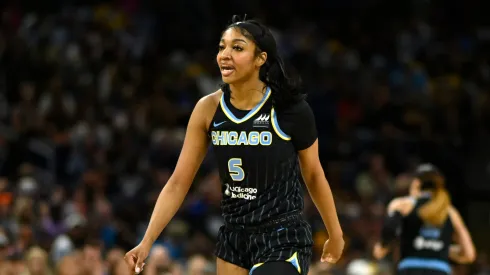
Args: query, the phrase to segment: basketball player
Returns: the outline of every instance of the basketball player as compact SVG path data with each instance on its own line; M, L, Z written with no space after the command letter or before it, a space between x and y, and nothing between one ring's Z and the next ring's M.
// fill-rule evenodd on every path
M216 157L223 189L222 212L225 222L219 232L216 250L218 275L307 274L312 252L312 230L302 216L303 201L300 177L304 179L308 190L320 213L329 234L329 240L325 243L322 260L334 263L340 258L344 245L343 235L337 216L332 194L319 160L317 134L313 113L299 89L299 79L287 74L276 46L276 42L269 29L259 22L251 20L240 21L234 16L233 23L226 28L220 39L217 60L224 84L221 89L203 98L197 103L189 121L183 148L174 172L159 196L147 230L141 243L125 255L130 268L140 271L151 246L179 208L206 153L209 141L211 141Z
M388 215L382 233L382 241L375 245L373 255L378 259L384 258L389 251L391 241L395 238L398 229L400 229L400 249L401 255L397 274L410 275L418 275L422 274L433 275L451 274L449 259L459 263L472 263L475 258L475 249L470 235L459 213L451 204L449 195L445 187L444 179L441 173L431 164L425 164L418 167L415 177L410 188L410 197L395 198L388 206ZM453 238L457 241L458 245L450 245Z

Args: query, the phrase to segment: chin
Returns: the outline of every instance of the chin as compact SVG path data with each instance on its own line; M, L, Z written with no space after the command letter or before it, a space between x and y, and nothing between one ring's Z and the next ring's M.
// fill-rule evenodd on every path
M230 84L230 81L228 77L224 77L222 76L221 78L224 83L229 84Z
M237 79L234 77L226 77L222 76L222 81L227 84L232 84L237 82Z

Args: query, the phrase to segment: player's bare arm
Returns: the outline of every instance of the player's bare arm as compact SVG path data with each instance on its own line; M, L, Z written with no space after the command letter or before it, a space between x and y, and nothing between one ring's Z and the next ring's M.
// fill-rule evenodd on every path
M207 129L217 104L215 101L215 94L211 94L201 99L196 105L192 113L187 127L187 131L182 150L175 168L174 172L163 189L156 203L155 209L150 220L149 226L144 238L145 242L153 243L177 211L184 199L205 156L206 155L209 141L207 133Z
M449 210L449 216L454 227L457 244L450 247L450 258L456 262L463 264L472 263L476 257L476 253L473 241L469 232L465 224L458 211L452 206L451 206Z
M406 216L411 213L411 210L412 212L414 206L415 206L413 198L409 197L399 197L401 198L396 198L391 201L388 206L387 209L389 215L395 212L399 212L402 216Z
M131 269L141 271L143 266L143 262L148 255L149 249L173 217L181 205L207 152L209 140L208 141L207 129L217 105L217 97L220 92L216 92L201 99L196 105L191 115L188 125L183 147L174 172L161 192L158 198L149 223L147 230L141 243L137 247L126 254L126 260Z
M310 195L320 214L327 229L329 236L329 242L339 242L342 247L342 249L333 249L336 251L331 255L332 259L325 259L323 254L321 259L336 262L340 257L342 252L344 242L343 239L343 233L339 221L331 189L324 173L318 154L318 139L308 148L298 152L302 175Z

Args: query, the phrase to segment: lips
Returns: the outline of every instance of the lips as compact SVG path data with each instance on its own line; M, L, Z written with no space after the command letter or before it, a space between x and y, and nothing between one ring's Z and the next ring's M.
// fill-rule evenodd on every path
M229 65L221 65L220 68L222 76L227 77L231 75L235 70L235 68L233 66Z

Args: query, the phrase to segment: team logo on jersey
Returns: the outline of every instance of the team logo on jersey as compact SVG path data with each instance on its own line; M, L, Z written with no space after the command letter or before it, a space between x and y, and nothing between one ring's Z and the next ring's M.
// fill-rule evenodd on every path
M258 188L245 188L237 186L232 186L234 187L229 186L229 184L225 184L226 188L224 194L229 197L237 199L254 200L256 199L257 189Z
M269 127L269 123L270 115L268 114L263 113L257 118L253 121L253 127Z
M214 121L213 123L213 127L218 127L223 124L226 123L226 119L225 121L218 122Z

